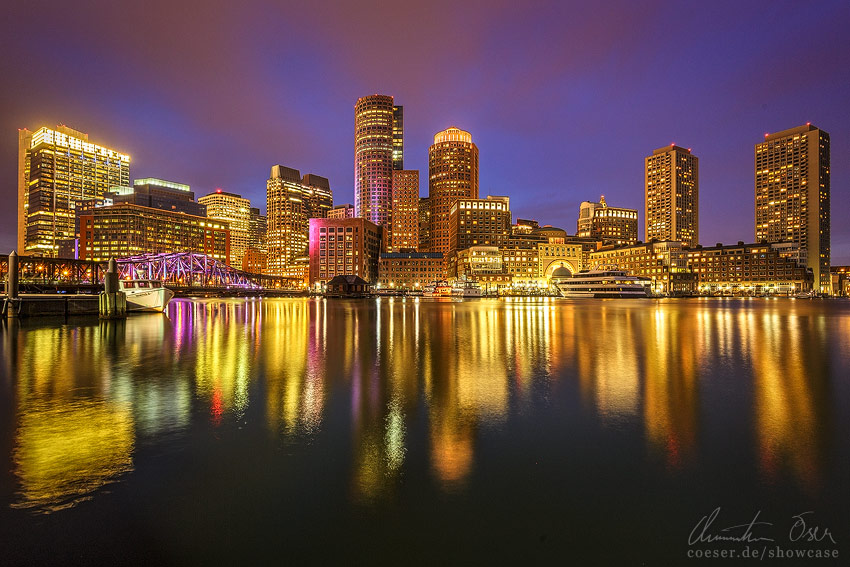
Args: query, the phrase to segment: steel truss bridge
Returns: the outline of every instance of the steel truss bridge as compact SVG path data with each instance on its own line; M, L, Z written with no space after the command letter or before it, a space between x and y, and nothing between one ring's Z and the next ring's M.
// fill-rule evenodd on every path
M193 253L145 254L116 260L121 278L155 279L163 281L167 286L180 289L239 290L297 290L303 287L300 279L296 278L256 274L238 270L206 255ZM29 290L36 291L47 288L64 290L94 288L100 288L109 262L42 257L38 256L19 256L18 260L21 286ZM0 275L4 289L8 268L8 255L0 255Z

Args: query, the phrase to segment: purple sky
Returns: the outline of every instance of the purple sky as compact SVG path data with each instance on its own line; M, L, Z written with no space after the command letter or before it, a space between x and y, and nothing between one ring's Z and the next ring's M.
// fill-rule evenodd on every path
M753 147L765 134L810 122L832 134L832 264L850 264L850 224L842 221L850 207L850 9L848 1L788 2L626 2L597 7L596 3L468 1L333 3L232 2L215 8L214 2L27 2L6 3L0 28L0 178L0 251L14 248L17 129L62 123L89 133L91 141L131 154L131 178L158 177L190 184L198 197L217 187L244 195L265 210L265 183L271 166L278 163L330 178L335 203L353 203L353 106L359 95L389 93L405 108L405 166L423 171L421 193L427 195L427 150L436 132L454 124L471 132L480 152L481 194L510 195L513 217L533 218L574 232L579 203L605 195L610 205L638 208L643 219L643 158L656 148L671 143L691 148L700 159L701 243L753 241Z

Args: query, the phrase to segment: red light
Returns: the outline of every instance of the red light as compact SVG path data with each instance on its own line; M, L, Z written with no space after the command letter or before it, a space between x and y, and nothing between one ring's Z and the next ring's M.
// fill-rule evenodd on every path
M216 188L216 193L221 193L222 191L222 189L220 188Z

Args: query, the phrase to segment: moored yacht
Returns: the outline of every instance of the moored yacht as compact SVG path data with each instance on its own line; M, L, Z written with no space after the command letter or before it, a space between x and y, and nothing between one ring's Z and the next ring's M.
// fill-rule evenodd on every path
M164 287L161 281L157 280L135 279L129 279L127 280L119 280L119 290L126 294L127 307L127 311L145 311L162 312L175 294L170 290Z
M556 269L551 280L563 298L645 298L649 296L648 281L628 274L624 271L613 267L599 267L592 270L584 270L568 276L563 272L569 272L565 267L561 273L561 268Z
M477 282L466 280L457 280L451 290L451 295L455 297L461 297L465 298L478 297L482 297L482 291L480 286Z
M433 282L424 288L422 293L423 297L448 297L452 296L452 287L446 280L439 280Z

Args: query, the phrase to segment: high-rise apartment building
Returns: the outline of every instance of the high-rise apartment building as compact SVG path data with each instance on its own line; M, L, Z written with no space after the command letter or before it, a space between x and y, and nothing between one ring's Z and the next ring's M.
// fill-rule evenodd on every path
M323 218L332 207L332 194L326 178L311 174L307 174L302 178L299 171L282 165L274 165L267 183L267 231L266 244L268 251L267 268L268 274L306 279L308 263L309 218Z
M198 199L198 202L206 207L206 214L208 218L227 222L230 228L230 252L226 263L234 268L242 269L243 259L246 251L250 244L251 205L249 199L244 198L240 195L216 189L215 191Z
M392 96L382 95L372 95L358 99L355 106L355 216L366 219L379 226L389 226L391 222L392 200L392 173L394 166L394 152L395 144L394 129L396 112Z
M685 246L694 247L699 243L698 203L699 191L698 158L692 154L690 150L674 145L670 145L655 150L652 155L645 158L645 240L668 240L681 241Z
M419 245L419 170L393 170L393 191L392 226L390 234L389 252L415 251Z
M604 196L600 196L600 202L592 202L586 201L581 203L576 236L588 238L594 238L604 242L619 245L626 245L635 244L638 239L638 211L634 209L611 207L606 203Z
M799 246L800 260L813 270L815 290L824 293L830 292L830 137L828 133L810 124L766 135L764 141L755 145L755 237L758 242L770 242L791 241Z
M129 156L112 149L90 143L86 134L61 125L53 129L43 127L33 132L26 129L19 130L18 189L18 248L29 254L56 256L62 242L76 238L76 203L80 201L101 200L112 186L129 186Z
M479 159L478 148L472 141L471 133L452 127L435 134L434 143L429 149L429 187L430 209L430 250L448 255L450 251L449 224L449 215L452 204L459 199L477 199L479 190Z

